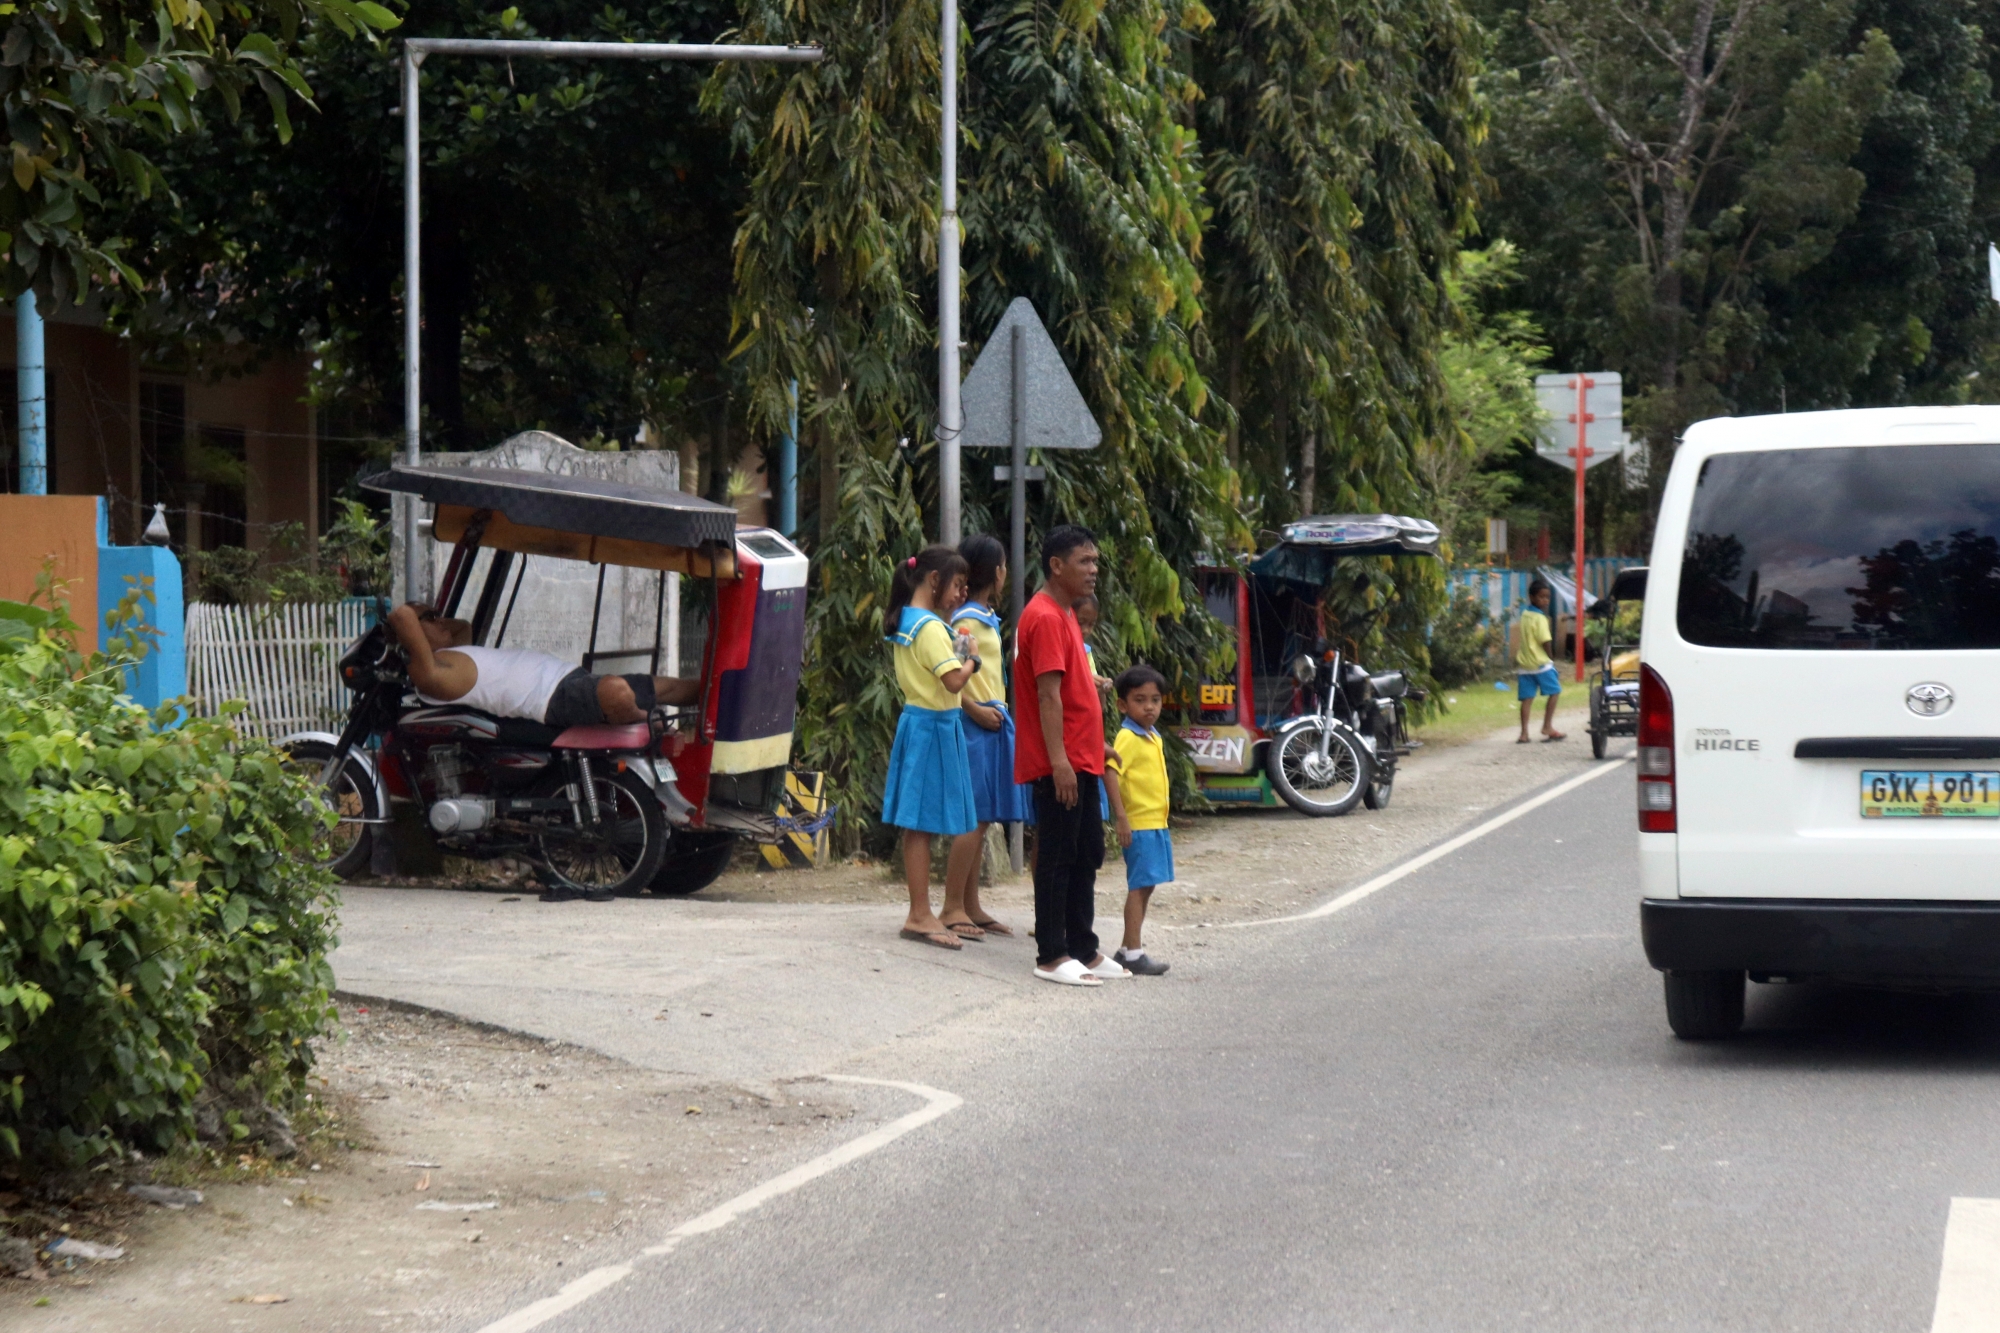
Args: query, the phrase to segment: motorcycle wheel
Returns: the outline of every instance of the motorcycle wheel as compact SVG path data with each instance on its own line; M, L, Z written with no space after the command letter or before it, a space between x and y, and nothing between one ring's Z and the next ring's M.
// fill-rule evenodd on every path
M667 852L668 832L664 812L652 790L633 772L610 772L602 763L593 769L593 782L605 820L598 836L585 840L541 835L532 840L546 876L560 887L625 894L640 892L654 879ZM538 795L561 797L568 785L560 775L552 775L539 784Z
M1377 748L1371 763L1369 779L1364 789L1363 803L1369 810L1383 810L1390 804L1396 775L1397 759L1394 749L1395 741L1392 728L1385 724L1378 729Z
M1304 814L1325 818L1345 814L1362 800L1373 772L1368 754L1344 728L1332 727L1324 766L1318 758L1318 742L1327 724L1316 722L1290 730L1269 742L1265 763L1272 785L1289 805Z
M727 870L733 859L736 846L736 835L726 831L704 830L678 830L672 836L664 859L651 884L654 893L666 896L688 896L708 887Z
M378 825L366 822L382 818L375 785L361 763L351 755L336 773L330 785L320 789L322 798L341 821L326 833L322 853L323 862L336 877L345 880L369 868L373 841ZM285 749L292 766L315 783L334 754L335 746L321 741L297 741Z

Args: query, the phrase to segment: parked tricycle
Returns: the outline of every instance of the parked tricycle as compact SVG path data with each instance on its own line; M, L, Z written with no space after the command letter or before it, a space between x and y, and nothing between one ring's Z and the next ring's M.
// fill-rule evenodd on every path
M1639 676L1637 642L1620 643L1615 641L1618 604L1622 601L1644 601L1648 570L1642 565L1619 570L1606 596L1589 607L1587 616L1602 623L1604 641L1598 655L1598 669L1589 693L1589 731L1593 756L1598 759L1606 757L1608 738L1637 736Z
M384 624L373 627L342 657L340 675L355 697L341 734L300 733L280 742L301 762L315 767L339 819L330 855L335 873L350 877L369 865L373 839L384 835L393 801L415 802L439 850L471 858L520 857L556 888L587 893L694 893L723 872L739 835L770 843L795 830L778 813L789 762L803 643L807 559L774 530L738 527L735 510L688 495L590 478L489 468L395 467L363 482L372 489L408 494L434 504L433 535L453 548L435 603L440 616L455 617L471 591L471 645L501 648L531 559L585 561L600 566L585 668L614 657L648 659L658 675L665 632L667 573L687 578L706 626L698 707L656 707L642 723L557 728L453 704L427 705L409 687L403 652ZM659 580L651 646L598 648L605 564L657 572ZM470 589L481 548L492 552L478 590Z
M1236 630L1237 664L1234 680L1202 683L1189 711L1195 720L1175 730L1191 748L1203 791L1212 802L1272 807L1282 803L1317 817L1344 814L1360 803L1379 810L1391 800L1398 761L1414 748L1407 729L1407 704L1423 697L1399 670L1371 674L1328 629L1321 599L1338 561L1357 556L1437 556L1439 530L1428 521L1390 515L1334 515L1308 518L1284 527L1279 544L1240 567L1200 567L1195 576L1210 614Z

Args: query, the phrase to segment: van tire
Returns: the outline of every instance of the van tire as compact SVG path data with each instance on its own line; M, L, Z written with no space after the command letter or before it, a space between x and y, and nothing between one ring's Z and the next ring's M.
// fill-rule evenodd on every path
M1702 1040L1728 1037L1739 1033L1744 1021L1745 975L1742 971L1723 972L1704 971L1700 972L1668 972L1664 974L1665 1001L1669 1025L1676 1037L1685 1040Z

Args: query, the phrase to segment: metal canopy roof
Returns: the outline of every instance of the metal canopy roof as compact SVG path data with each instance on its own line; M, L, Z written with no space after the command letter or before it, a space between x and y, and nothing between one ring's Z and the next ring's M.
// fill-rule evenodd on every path
M365 479L362 484L373 490L410 494L435 504L498 511L514 525L689 548L733 541L738 520L737 510L683 492L658 490L594 478L495 468L430 468L399 465Z
M1259 575L1310 584L1324 583L1337 559L1355 556L1408 555L1438 556L1440 530L1430 521L1388 514L1313 516L1284 526L1281 543L1252 560L1248 568Z

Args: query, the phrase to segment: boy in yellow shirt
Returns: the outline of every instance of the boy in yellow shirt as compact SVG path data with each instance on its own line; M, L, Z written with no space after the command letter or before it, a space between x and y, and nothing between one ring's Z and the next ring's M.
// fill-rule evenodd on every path
M1169 965L1145 954L1141 932L1154 887L1175 879L1168 812L1170 795L1163 740L1156 725L1164 704L1165 677L1149 665L1137 664L1123 672L1113 684L1123 718L1107 761L1106 788L1123 853L1128 887L1122 945L1113 958L1135 976L1157 976L1169 971Z
M1528 743L1533 704L1538 693L1546 697L1542 729L1544 742L1562 741L1566 734L1554 728L1554 718L1562 688L1558 672L1551 659L1552 628L1548 613L1552 598L1552 589L1546 581L1538 578L1531 583L1529 593L1530 607L1522 613L1519 624L1520 644L1516 658L1517 692L1520 705L1520 730L1517 743Z

